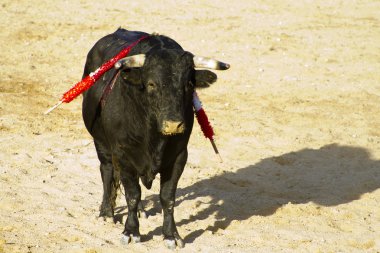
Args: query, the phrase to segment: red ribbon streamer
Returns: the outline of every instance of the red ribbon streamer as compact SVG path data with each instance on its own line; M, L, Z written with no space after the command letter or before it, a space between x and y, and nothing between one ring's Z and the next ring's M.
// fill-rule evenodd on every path
M213 129L203 108L202 108L195 112L197 120L205 137L210 139L211 140L215 139L214 138L214 133Z
M141 41L149 37L148 35L142 37L121 51L115 56L109 60L89 75L84 78L79 82L75 84L72 88L65 93L63 95L60 101L67 103L71 102L74 99L88 89L106 72L112 68L113 68L114 64L121 59L127 56L133 47Z

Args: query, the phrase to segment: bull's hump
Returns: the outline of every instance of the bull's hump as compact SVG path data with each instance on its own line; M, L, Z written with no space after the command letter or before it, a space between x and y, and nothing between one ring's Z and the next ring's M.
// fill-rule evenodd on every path
M137 40L143 36L148 35L149 34L139 31L131 31L121 28L120 28L114 32L114 34L117 38L121 39L126 42L133 42Z

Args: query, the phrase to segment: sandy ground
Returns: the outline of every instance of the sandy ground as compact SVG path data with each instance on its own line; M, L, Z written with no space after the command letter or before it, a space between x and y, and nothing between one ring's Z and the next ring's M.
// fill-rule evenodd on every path
M161 236L162 218L158 197L158 181L154 181L153 190L143 190L149 219L140 219L143 243L126 246L119 243L123 226L97 219L102 190L98 162L91 139L84 127L81 117L81 98L61 107L46 117L41 113L55 103L64 91L80 80L87 52L97 40L120 26L133 30L156 31L174 38L188 51L226 61L233 66L229 71L218 72L219 80L214 86L198 91L217 134L217 142L225 162L220 163L196 124L189 145L190 156L177 193L176 219L179 231L187 245L179 252L380 252L380 14L380 1L239 1L110 1L55 1L1 0L0 5L1 19L0 36L0 252L165 252ZM117 218L122 221L126 213L124 196L118 200Z

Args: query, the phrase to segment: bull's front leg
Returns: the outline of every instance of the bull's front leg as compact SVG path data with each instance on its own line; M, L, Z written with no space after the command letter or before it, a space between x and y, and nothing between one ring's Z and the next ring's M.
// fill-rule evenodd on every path
M163 232L165 244L168 248L173 249L177 246L181 248L185 246L183 240L178 233L174 219L174 215L175 197L178 181L182 174L187 158L187 149L178 156L172 168L163 168L161 174L161 180L160 199L163 210Z

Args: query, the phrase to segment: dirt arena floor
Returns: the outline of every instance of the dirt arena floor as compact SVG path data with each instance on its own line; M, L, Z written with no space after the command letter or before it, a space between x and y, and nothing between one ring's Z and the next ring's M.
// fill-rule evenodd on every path
M187 244L180 252L380 252L380 2L367 0L305 1L288 0L282 1L207 1L92 1L2 0L0 4L1 17L0 30L0 212L0 252L166 252L161 236L162 218L158 195L159 180L155 181L152 189L142 191L149 218L140 220L142 243L125 246L120 243L123 225L97 219L102 192L99 165L91 138L85 129L81 116L81 98L62 106L46 117L42 113L57 101L63 93L81 78L87 52L99 38L114 31L120 26L132 30L161 33L171 37L194 54L212 57L232 64L231 70L217 72L219 80L214 85L198 91L216 132L217 143L224 160L221 164L196 124L189 145L189 158L177 192L176 218L178 229ZM125 199L122 195L118 200L117 216L120 222L126 215Z

